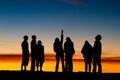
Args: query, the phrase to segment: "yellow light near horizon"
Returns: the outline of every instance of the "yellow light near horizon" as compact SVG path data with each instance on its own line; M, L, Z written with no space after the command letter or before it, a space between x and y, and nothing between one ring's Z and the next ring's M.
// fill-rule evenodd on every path
M0 70L9 70L14 71L19 70L20 72L21 68L21 60L22 60L21 56L14 56L10 55L12 56L0 56ZM102 63L102 67L103 73L112 73L110 72L115 73L120 73L120 66L119 61L111 60L106 60L104 61L103 59ZM54 72L55 70L56 63L55 56L53 55L46 55L45 57L45 61L43 65L43 71L45 71ZM73 63L73 72L84 72L85 70L84 65L84 61L82 60L77 60L82 58L80 57L82 56L74 56ZM61 60L59 63L59 70L57 71L61 72L62 70ZM30 60L32 59L29 59L29 63L27 67L27 70L30 70L31 62Z
M12 61L0 61L0 70L3 70L16 71L18 70L19 72L21 69L21 61L14 61L10 60ZM120 66L119 62L108 62L110 61L104 62L103 60L102 65L103 74L104 73L120 73ZM48 72L54 72L55 70L56 61L47 61L47 59L43 65L43 71ZM84 62L82 61L73 61L73 72L84 72ZM57 71L61 72L62 70L62 66L60 61L59 68L59 70ZM30 67L31 63L29 63L28 67L27 65L27 70L30 70Z
M20 70L20 66L22 66L20 64L15 62L16 63L12 62L0 62L0 70L8 70L13 71Z

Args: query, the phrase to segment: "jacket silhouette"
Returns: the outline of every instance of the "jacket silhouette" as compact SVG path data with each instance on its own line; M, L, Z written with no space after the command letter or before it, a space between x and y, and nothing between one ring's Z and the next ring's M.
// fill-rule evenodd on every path
M87 40L86 42L85 40L85 43L81 51L82 55L83 54L85 65L85 72L89 72L87 71L91 72L91 64L93 55L93 51L92 47Z
M44 61L44 46L43 46L41 41L39 39L37 46L37 64L36 62L37 70L38 71L39 64L40 66L40 71L43 71L42 68Z
M70 37L67 37L66 39L66 43L65 41L64 46L65 58L66 66L65 64L66 68L66 71L71 72L73 71L73 66L72 59L74 52L75 54L74 45L72 41L71 41Z

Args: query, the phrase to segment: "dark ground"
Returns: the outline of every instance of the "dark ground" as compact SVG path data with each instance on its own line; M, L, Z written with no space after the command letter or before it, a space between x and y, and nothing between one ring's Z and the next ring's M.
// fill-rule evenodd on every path
M67 72L61 73L63 72L56 72L58 73L54 72L38 72L34 71L36 72L26 71L0 71L0 80L120 80L120 73L104 73L100 74L96 73L96 74L91 73L89 74L90 73L79 72L75 72L71 73Z

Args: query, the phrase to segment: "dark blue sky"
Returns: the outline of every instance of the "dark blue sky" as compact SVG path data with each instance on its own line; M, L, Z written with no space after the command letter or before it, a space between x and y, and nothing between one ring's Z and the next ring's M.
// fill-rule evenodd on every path
M42 40L45 47L46 52L53 52L52 46L55 38L60 36L60 29L64 29L65 38L68 36L70 36L75 44L76 51L80 52L81 48L83 45L85 40L88 40L93 46L94 41L94 37L98 34L100 34L103 36L103 40L102 40L104 45L103 48L104 53L120 53L120 46L119 40L120 42L120 35L119 37L120 31L120 1L118 0L0 0L0 36L1 38L0 43L1 53L6 51L1 51L6 49L10 50L11 53L20 52L20 44L22 40L23 35L27 34L29 37L29 43L31 39L31 35L33 34L37 35L37 39L38 39ZM9 47L12 46L12 48Z

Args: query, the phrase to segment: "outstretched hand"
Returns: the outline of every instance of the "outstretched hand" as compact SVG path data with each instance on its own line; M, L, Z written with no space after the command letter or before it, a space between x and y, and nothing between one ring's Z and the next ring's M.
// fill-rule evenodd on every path
M63 34L63 30L61 30L62 35Z

